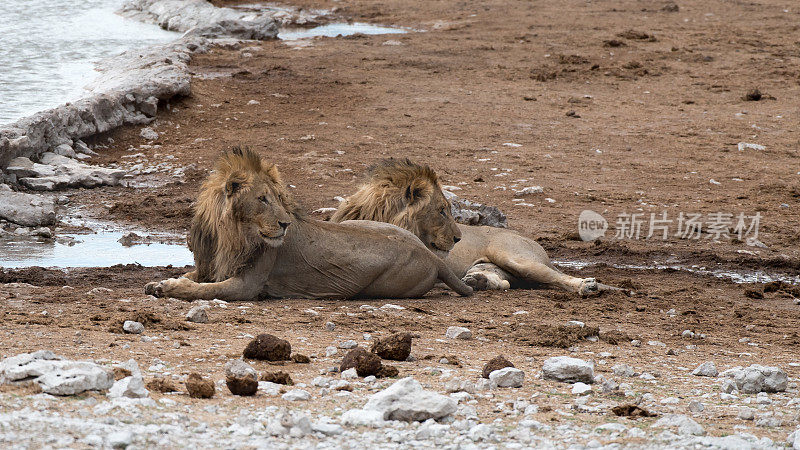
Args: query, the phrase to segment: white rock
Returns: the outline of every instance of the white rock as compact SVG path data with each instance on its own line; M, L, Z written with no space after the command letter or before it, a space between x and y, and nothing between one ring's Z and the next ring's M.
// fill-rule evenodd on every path
M120 430L122 431L111 432L107 437L107 441L109 446L116 449L123 449L131 445L134 439L134 435L132 431L126 430Z
M108 397L113 398L118 398L122 397L131 398L145 398L149 396L149 391L145 388L143 378L139 375L131 375L115 382L108 392Z
M28 227L39 227L54 224L56 220L55 205L52 199L46 197L20 192L14 192L4 184L0 184L0 218L16 224Z
M207 323L209 319L207 309L208 311L208 307L204 306L196 306L191 308L188 312L186 316L186 320L190 322L197 323Z
M419 428L415 434L415 439L422 440L429 439L444 436L451 426L444 424L440 424L436 423L433 419L429 419L422 424Z
M467 340L472 338L472 332L468 328L462 327L452 326L447 328L445 336L450 339L460 339Z
M594 367L593 363L575 358L564 356L552 357L544 361L542 369L542 375L544 379L554 380L564 382L582 382L590 384L594 382Z
M149 140L151 141L156 140L159 138L159 134L151 128L149 127L145 127L143 128L142 128L139 134L143 139Z
M632 377L636 375L635 370L630 365L624 364L617 364L612 367L612 370L615 375L623 377Z
M335 356L338 352L337 348L333 346L330 346L326 347L326 357L330 357Z
M281 399L288 401L308 401L311 397L310 393L304 390L300 389L294 389L289 391L282 395Z
M114 380L113 373L105 368L94 363L86 361L73 361L65 360L49 351L44 350L32 353L16 355L0 361L0 381L4 382L30 379L37 383L45 393L56 395L74 395L89 390L104 391L112 387Z
M667 414L662 417L651 426L658 428L677 428L677 433L680 435L690 435L701 436L705 435L705 430L697 422L685 415L675 414Z
M792 433L788 436L787 440L789 444L793 450L800 450L800 428L798 428Z
M123 329L126 333L135 334L140 334L144 331L144 327L142 323L136 321L132 321L128 320L123 323Z
M254 379L258 379L258 375L256 370L249 364L240 359L237 359L228 361L225 365L225 372L226 376L241 378L249 376Z
M718 371L714 363L710 361L707 361L698 366L691 374L697 376L712 377L718 377Z
M283 385L271 382L265 381L258 381L258 390L263 392L267 395L271 396L275 396L279 395Z
M453 414L457 408L456 401L446 396L436 393L423 390L419 382L410 377L396 381L392 386L371 396L365 405L363 409L383 412L383 420L423 421L431 418L438 419Z
M480 377L475 383L475 389L478 391L482 391L491 390L497 388L497 384L489 379L484 378Z
M335 323L330 321L325 323L325 329L328 331L334 331L336 327Z
M493 440L494 435L494 431L493 427L487 424L477 424L470 428L468 435L469 439L475 442L485 441L489 441Z
M344 432L343 428L339 425L319 421L321 422L316 422L311 425L311 431L318 432L330 436L342 434Z
M355 368L350 368L346 370L342 372L341 372L340 376L341 378L346 380L351 379L357 379L358 377L357 372Z
M778 367L774 367L757 365L751 365L737 373L734 378L739 392L751 394L762 392L782 392L786 390L788 383L788 378L786 373Z
M506 367L501 369L493 371L489 374L489 379L499 387L504 388L517 388L522 386L525 374L522 370L511 367Z
M705 407L702 402L696 401L691 401L688 406L688 409L690 412L697 413L704 411Z
M592 387L582 382L578 382L574 384L573 385L571 390L572 394L579 395L583 395L588 394L592 392Z
M383 411L358 409L351 409L344 413L341 418L341 422L343 425L356 426L381 427L385 426L386 422L384 419L384 415Z
M739 142L737 145L739 151L742 151L747 149L758 150L765 150L766 148L765 146L758 144L742 142Z
M348 340L341 342L337 345L341 349L352 349L358 346L357 342L353 340Z

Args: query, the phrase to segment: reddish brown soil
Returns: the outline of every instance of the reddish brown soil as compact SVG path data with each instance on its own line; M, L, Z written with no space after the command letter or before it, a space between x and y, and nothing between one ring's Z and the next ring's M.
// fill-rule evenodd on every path
M786 2L771 0L752 2L704 0L679 3L679 12L666 12L662 1L463 1L296 1L314 7L336 7L343 18L426 30L402 35L315 39L302 49L271 41L216 49L196 57L191 66L196 74L228 73L232 76L193 80L192 95L172 103L152 126L162 134L159 148L136 148L155 165L167 154L175 165L196 165L186 182L150 189L119 188L85 191L72 199L111 219L158 229L186 230L200 181L222 149L247 144L277 164L307 210L336 206L335 196L353 192L365 167L383 157L404 156L433 166L447 185L463 184L459 196L500 207L508 214L510 228L539 239L554 258L621 263L679 262L734 270L753 269L800 274L800 169L798 124L800 88L800 11L783 12ZM692 342L698 349L666 357L664 348L600 342L577 341L583 350L618 352L620 360L653 370L714 359L719 367L760 363L780 365L796 378L800 373L786 363L795 361L800 343L797 290L783 289L753 300L744 293L752 287L682 272L623 270L600 266L579 273L637 289L637 295L610 294L588 299L556 291L483 292L466 299L437 290L420 300L391 301L409 309L397 315L359 312L360 302L285 300L216 308L211 324L174 329L189 305L174 301L148 300L140 291L145 282L173 274L174 270L123 268L61 273L39 270L2 274L3 280L28 282L42 287L26 288L10 285L0 288L5 329L18 338L2 340L2 355L50 346L69 356L101 356L122 360L134 354L174 361L240 353L247 341L234 339L238 334L268 332L290 339L309 337L299 351L317 355L336 338L407 331L418 333L414 354L456 355L464 365L477 369L496 354L516 355L516 367L534 371L544 357L565 351L543 346L542 333L569 320L580 320L603 331L620 330L629 338L656 339L677 350ZM614 223L617 213L731 212L762 215L759 238L768 248L750 247L736 240L634 240L585 243L576 239L578 213L592 208ZM190 344L175 354L165 343L146 343L108 330L118 318L146 313L161 318L147 326L169 339ZM110 133L114 141L96 162L114 163L143 143L136 126ZM489 342L437 343L449 325L464 325ZM545 194L524 199L533 206L515 205L511 184L542 186ZM323 367L313 361L310 366L286 363L293 379L303 381ZM220 372L216 359L196 363L196 371ZM88 298L85 293L97 285L113 288L113 293ZM758 102L742 99L753 87L769 95ZM687 328L708 338L689 342L679 336ZM737 150L737 142L759 143L767 150ZM723 426L730 417L712 414L707 427ZM338 323L336 333L322 333L327 320ZM400 363L401 376L416 365ZM303 310L322 306L318 317ZM738 342L749 336L759 347ZM221 338L229 341L209 350Z

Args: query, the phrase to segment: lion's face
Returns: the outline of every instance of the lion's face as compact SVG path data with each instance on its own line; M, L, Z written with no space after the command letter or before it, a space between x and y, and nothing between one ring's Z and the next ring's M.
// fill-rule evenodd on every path
M230 206L230 214L248 240L252 242L260 240L271 247L277 247L281 245L292 219L285 209L280 194L263 177L257 176L252 180L242 183L235 181L229 182L226 189Z
M412 215L411 219L414 223L413 231L428 248L439 256L444 257L461 238L461 233L451 213L451 206L440 190L436 189L430 194L430 198L427 204Z

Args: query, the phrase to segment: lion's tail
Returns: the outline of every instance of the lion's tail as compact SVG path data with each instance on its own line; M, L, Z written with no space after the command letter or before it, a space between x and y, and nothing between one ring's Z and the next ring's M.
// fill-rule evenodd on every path
M473 289L467 285L460 279L440 260L438 275L438 279L444 283L461 296L471 296L473 293Z

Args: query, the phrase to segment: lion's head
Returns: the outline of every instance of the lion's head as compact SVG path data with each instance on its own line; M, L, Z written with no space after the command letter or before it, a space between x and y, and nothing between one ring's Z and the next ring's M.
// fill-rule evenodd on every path
M450 205L443 194L437 175L430 167L417 164L407 159L388 158L368 169L366 181L358 191L341 204L331 220L337 222L348 220L372 220L390 223L413 232L432 252L444 257L461 238L461 233L452 216Z
M296 208L284 186L277 168L265 162L252 150L235 147L222 155L215 168L203 184L195 208L195 212L189 236L189 247L193 251L199 281L222 281L234 275L267 247L277 247L281 245L288 228L295 218Z

